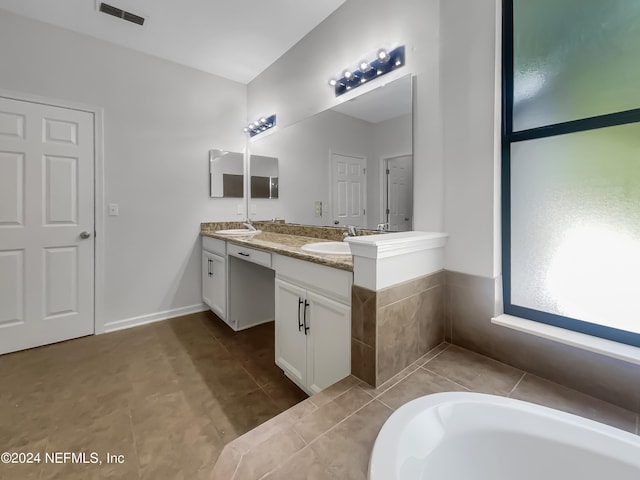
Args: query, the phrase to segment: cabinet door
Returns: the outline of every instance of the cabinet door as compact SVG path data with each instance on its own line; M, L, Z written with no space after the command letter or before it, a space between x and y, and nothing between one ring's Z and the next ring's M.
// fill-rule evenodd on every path
M309 304L307 315L308 338L307 377L308 389L314 393L321 391L350 374L351 370L351 330L350 307L346 305L309 291L307 297Z
M203 287L203 300L221 319L226 320L226 264L225 258L203 250L203 265L202 269Z
M304 311L306 291L302 288L276 278L275 283L275 363L286 372L292 380L299 384L302 388L306 388L307 356L307 341L302 323Z

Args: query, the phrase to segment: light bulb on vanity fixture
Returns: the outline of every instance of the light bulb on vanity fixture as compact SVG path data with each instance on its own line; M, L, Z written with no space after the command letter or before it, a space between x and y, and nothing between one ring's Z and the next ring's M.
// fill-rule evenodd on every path
M380 62L386 63L389 61L390 57L388 52L384 49L380 49L377 54L377 57Z
M251 123L243 128L244 132L249 134L250 137L254 137L254 136L264 132L276 126L276 114L273 114L268 117L261 117L256 121Z
M335 96L339 96L377 77L390 72L404 65L405 63L405 46L400 46L390 51L383 49L378 49L375 60L369 61L364 60L359 63L359 67L353 70L349 69L343 70L341 78L333 78L328 81L329 85L334 88Z

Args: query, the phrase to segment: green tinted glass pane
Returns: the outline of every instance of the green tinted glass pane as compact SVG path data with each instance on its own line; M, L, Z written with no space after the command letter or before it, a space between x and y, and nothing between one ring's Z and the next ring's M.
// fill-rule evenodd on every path
M516 143L511 146L511 250L511 304L640 333L640 303L638 299L640 280L640 124L632 124Z
M513 130L516 131L640 107L640 0L514 0L514 85Z

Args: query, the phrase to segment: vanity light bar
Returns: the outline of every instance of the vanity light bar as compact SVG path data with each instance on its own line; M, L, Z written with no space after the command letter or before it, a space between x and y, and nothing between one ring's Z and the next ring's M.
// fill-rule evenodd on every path
M251 138L259 134L264 132L272 128L276 125L276 114L272 114L271 116L267 117L262 117L256 121L251 123L243 128L244 132L249 134Z
M380 49L377 54L375 59L371 61L362 61L357 69L353 70L344 70L341 78L337 79L333 78L329 81L329 85L334 87L336 97L341 95L373 79L397 69L405 64L405 46L400 46L389 52L384 49Z

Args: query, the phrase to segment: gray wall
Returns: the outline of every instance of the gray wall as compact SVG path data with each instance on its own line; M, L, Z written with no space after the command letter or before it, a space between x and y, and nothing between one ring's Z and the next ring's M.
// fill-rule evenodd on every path
M140 321L151 316L178 314L201 305L199 222L209 220L236 220L234 200L208 198L208 149L219 148L240 151L244 146L244 136L241 131L246 115L246 89L243 85L55 27L0 11L0 88L8 90L97 106L104 108L104 125L105 201L120 204L119 217L106 217L105 235L104 271L97 271L104 283L104 301L96 306L97 329L101 330L107 324L124 320Z

